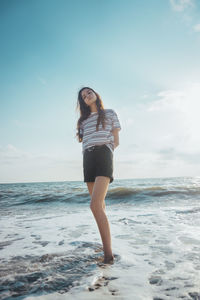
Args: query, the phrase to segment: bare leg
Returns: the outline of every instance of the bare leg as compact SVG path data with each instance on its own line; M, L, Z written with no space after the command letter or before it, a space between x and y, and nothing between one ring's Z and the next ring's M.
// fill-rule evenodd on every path
M92 195L94 184L96 182L87 182L88 191L89 191L91 198L92 196ZM103 206L104 211L106 207L105 204L105 200L104 198L103 205Z
M104 253L104 263L108 263L113 261L114 257L112 253L110 228L107 216L106 215L104 207L105 203L104 200L107 192L110 179L109 177L101 176L97 176L94 183L92 191L90 207L95 218L99 229L103 245Z

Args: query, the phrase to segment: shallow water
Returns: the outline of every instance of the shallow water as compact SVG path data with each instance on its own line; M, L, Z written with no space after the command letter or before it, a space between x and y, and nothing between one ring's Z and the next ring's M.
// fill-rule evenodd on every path
M110 224L115 261L114 265L105 265L101 263L103 256L101 241L97 226L89 207L90 199L85 183L80 182L35 183L17 184L0 184L0 202L1 206L0 219L0 299L25 299L30 300L37 299L102 299L103 296L110 299L200 299L200 194L200 178L167 178L165 179L148 179L116 180L110 185L106 199L106 211Z

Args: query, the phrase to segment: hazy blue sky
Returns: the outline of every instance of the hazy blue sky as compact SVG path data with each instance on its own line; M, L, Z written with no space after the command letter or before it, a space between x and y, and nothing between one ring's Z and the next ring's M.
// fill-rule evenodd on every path
M82 86L90 86L101 95L105 108L112 108L117 112L122 128L120 132L120 145L114 152L114 178L127 178L185 176L200 176L200 136L199 132L200 90L200 1L193 0L72 0L0 0L0 35L1 39L0 60L0 182L54 181L61 180L83 180L81 144L76 140L76 123L79 116L75 109L78 91Z

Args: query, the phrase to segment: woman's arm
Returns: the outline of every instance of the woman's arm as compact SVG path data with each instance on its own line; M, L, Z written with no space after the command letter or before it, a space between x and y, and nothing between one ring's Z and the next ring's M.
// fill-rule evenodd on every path
M119 130L121 129L118 128L114 128L112 132L112 133L114 137L114 150L119 144Z

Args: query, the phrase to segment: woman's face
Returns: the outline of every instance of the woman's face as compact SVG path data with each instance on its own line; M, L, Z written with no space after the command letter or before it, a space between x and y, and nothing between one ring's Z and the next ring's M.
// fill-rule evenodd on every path
M87 89L82 90L81 95L83 99L86 104L87 105L89 106L95 102L97 98L96 94L91 90L86 88Z

